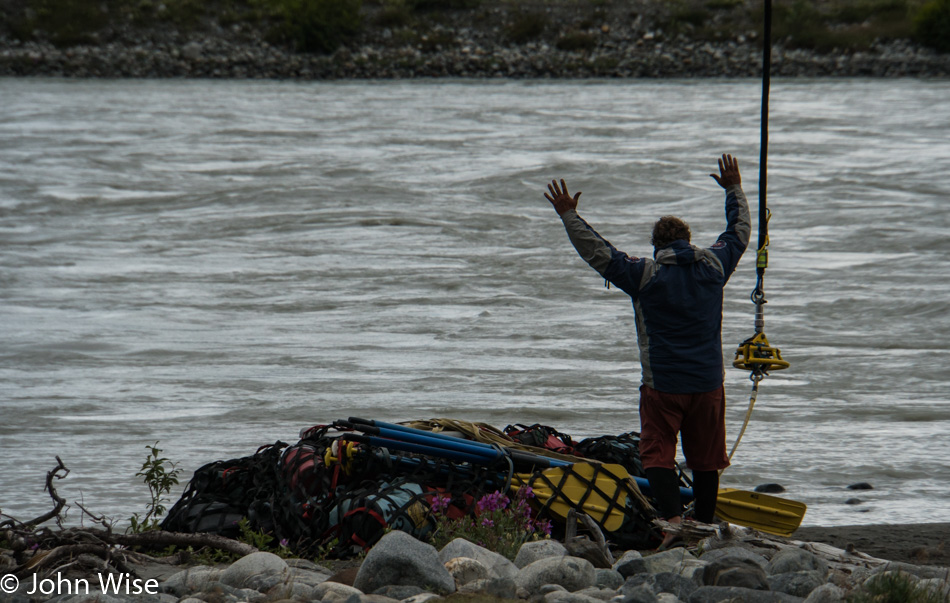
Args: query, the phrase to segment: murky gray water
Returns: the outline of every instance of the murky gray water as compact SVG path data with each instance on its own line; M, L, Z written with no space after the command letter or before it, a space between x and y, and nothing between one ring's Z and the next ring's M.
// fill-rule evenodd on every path
M147 491L134 475L154 441L189 474L202 463L249 454L273 440L295 441L300 428L354 415L386 421L447 416L495 424L542 422L578 437L637 429L638 365L629 297L610 289L577 257L542 192L551 177L564 177L581 198L581 213L622 250L649 254L649 230L656 217L673 212L690 221L696 243L712 242L722 227L722 193L708 175L722 151L738 155L750 201L756 202L760 90L758 81L306 83L0 80L0 509L24 520L50 508L42 483L59 454L73 472L57 486L64 497L121 520L146 507ZM950 82L823 80L773 83L769 196L773 213L766 332L793 366L765 380L750 426L723 483L740 489L777 481L810 506L805 525L945 521L950 511L950 202ZM728 288L723 334L726 354L753 332L754 255L748 252ZM745 415L750 383L743 372L730 369L727 380L730 445ZM846 485L867 480L875 490L853 493Z

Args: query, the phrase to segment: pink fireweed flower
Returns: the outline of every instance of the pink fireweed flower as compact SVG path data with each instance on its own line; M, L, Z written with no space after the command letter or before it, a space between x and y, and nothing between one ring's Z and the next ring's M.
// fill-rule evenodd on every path
M495 525L493 520L487 517L482 520L481 525L487 527L494 527L494 524Z
M485 512L500 511L505 509L510 501L507 496L498 491L483 496L477 503L477 509L481 512Z
M287 538L280 540L279 544L280 544L281 547L286 548L289 546L289 539L285 539Z
M431 503L430 507L432 511L436 513L443 512L447 510L451 502L451 497L447 496L436 495Z

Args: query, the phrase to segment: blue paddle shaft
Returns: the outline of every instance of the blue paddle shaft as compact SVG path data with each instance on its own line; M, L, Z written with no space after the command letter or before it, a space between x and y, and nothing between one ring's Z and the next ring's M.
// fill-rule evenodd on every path
M429 450L428 452L392 447L397 449L431 455L478 464L485 464L498 459L498 449L488 444L472 441L395 424L380 421L349 418L350 422L360 425L369 425L380 430L380 435L393 438L412 439L418 444ZM502 449L512 456L513 460L520 460L550 467L566 466L573 463L506 448ZM455 459L446 455L448 446L454 444L451 452L468 452L480 460L464 459ZM645 493L652 493L649 481L642 477L633 477L639 488ZM680 487L681 498L692 500L694 496L691 488ZM384 443L372 445L384 446L395 440L380 440ZM484 451L494 453L492 457L484 455ZM483 451L480 457L478 451Z

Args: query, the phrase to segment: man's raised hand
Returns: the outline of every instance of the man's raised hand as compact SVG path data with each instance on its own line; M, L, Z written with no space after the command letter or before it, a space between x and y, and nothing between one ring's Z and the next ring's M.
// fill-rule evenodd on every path
M728 154L723 154L718 163L720 171L720 176L714 173L709 175L723 188L726 189L730 186L742 184L737 160Z
M550 194L544 193L545 198L549 200L559 216L572 209L576 209L581 192L576 193L572 198L569 194L564 179L560 179L560 188L556 180L552 180L552 183L547 186Z

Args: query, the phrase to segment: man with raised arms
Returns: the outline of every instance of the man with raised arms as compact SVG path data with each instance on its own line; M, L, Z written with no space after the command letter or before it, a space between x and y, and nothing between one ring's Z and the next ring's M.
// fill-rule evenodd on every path
M725 442L725 416L724 371L721 338L724 287L748 245L751 229L749 207L744 195L737 160L725 153L719 160L719 174L709 174L725 191L726 229L710 247L702 248L690 244L690 229L684 221L672 216L661 217L654 225L652 234L653 258L633 257L615 248L576 213L580 191L571 198L564 180L551 182L545 195L558 213L577 252L598 274L633 298L642 375L639 408L641 427L640 456L661 516L672 523L680 523L683 509L675 467L677 436L682 433L682 450L693 477L695 520L713 523L719 483L719 472L729 465ZM668 534L659 548L664 549L672 545L673 537Z

